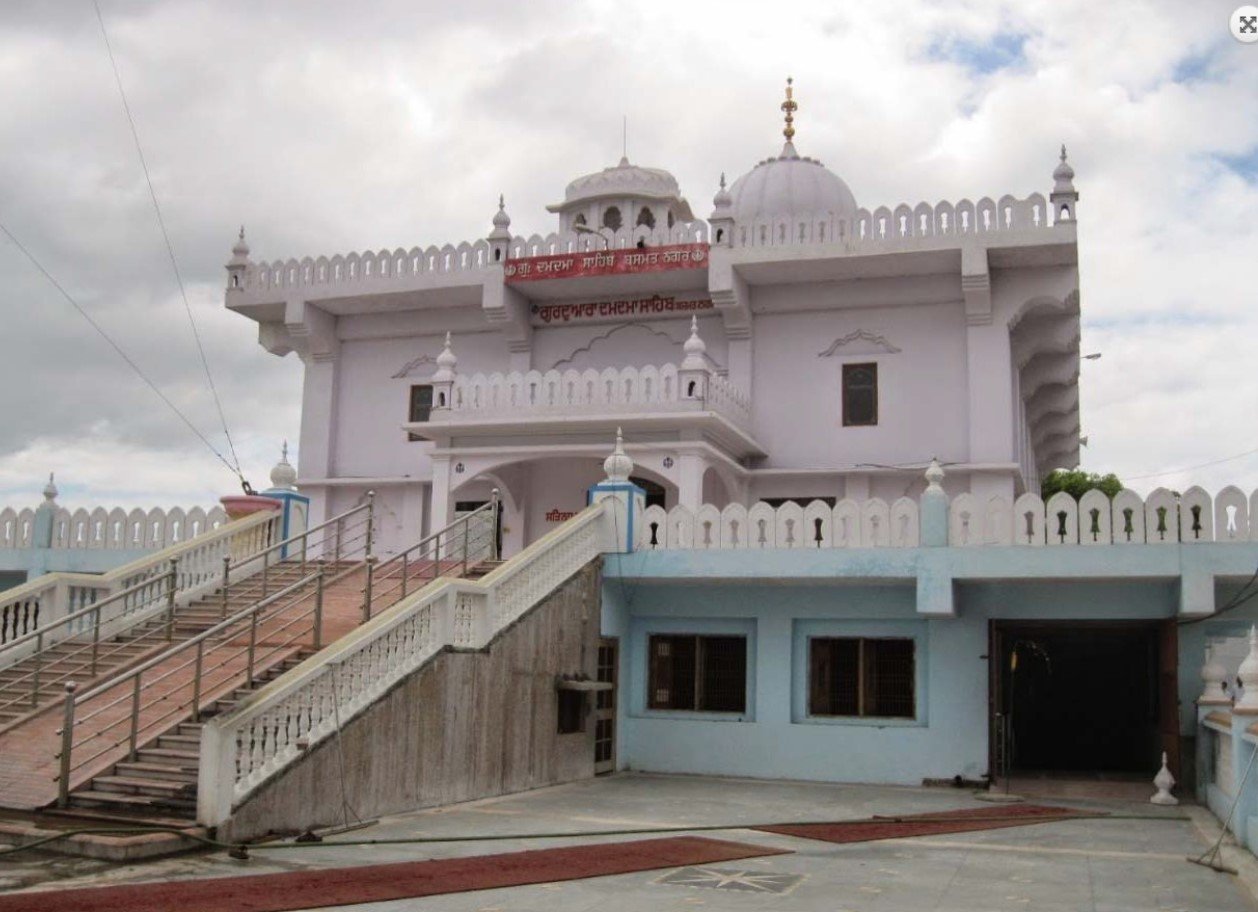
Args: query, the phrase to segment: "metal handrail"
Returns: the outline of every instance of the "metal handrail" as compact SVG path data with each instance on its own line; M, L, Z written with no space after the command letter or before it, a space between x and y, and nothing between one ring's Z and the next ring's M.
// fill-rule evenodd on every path
M54 664L61 664L72 658L76 658L90 649L92 653L91 676L96 677L99 654L100 630L104 622L101 609L140 590L153 587L165 580L165 591L155 593L151 601L140 608L148 608L165 598L167 605L167 640L173 628L173 615L178 576L177 558L171 558L169 570L158 576L154 576L28 633L0 647L0 657L25 644L35 641L35 668L7 683L8 688L31 681L31 693L17 695L0 704L0 710L29 700L32 707L37 707L44 684L60 683L70 677L70 673L61 673L44 682L43 656L45 638L62 627L69 629L77 621L92 615L91 642L59 658ZM370 544L370 529L374 516L374 492L368 492L367 501L304 531L233 562L230 555L225 555L221 592L222 616L226 618L231 586L231 574L259 558L264 560L262 571L262 597L267 595L268 555L281 549L301 543L303 569L310 538L328 527L337 526L337 551L345 545L345 539L339 524L358 513L366 511L367 539ZM106 657L111 657L124 647L120 645L106 650ZM356 536L349 539L351 543L359 540Z
M469 564L469 534L471 521L487 512L490 517L490 542L486 560L496 560L498 556L497 524L500 507L500 496L498 488L493 488L490 501L378 564L370 557L367 562L367 576L364 594L363 611L363 622L370 621L374 587L381 579L390 578L400 565L400 583L390 590L401 588L401 598L408 596L411 554L431 546L435 553L431 560L434 580L441 575L441 563L444 556L440 552L441 540L450 538L457 527L462 529L461 575L466 575ZM422 584L423 574L419 578Z
M205 643L246 621L250 622L250 643L246 648L251 656L245 674L251 683L256 660L254 653L259 618L271 606L315 581L315 592L301 595L284 605L286 610L313 596L316 602L311 609L285 622L278 630L283 631L309 614L314 614L313 638L315 649L321 646L323 597L325 588L356 571L356 567L346 569L326 580L322 564L319 569L181 643L166 650L119 676L96 686L76 696L73 682L66 684L65 715L61 732L60 770L55 778L59 783L59 805L63 807L68 803L70 773L125 742L129 743L132 758L138 748L142 689L141 678L145 672L187 651L195 649L196 656L146 683L150 687L195 663L198 669L193 678L192 715L199 716L202 685L207 672L203 665ZM91 755L73 762L74 743L73 734L78 706L111 690L125 686L128 680L134 681L130 693L116 698L77 719L77 724L82 724L129 699L133 705L129 716L114 721L80 743L80 747L125 723L130 721L130 730L126 738L117 740ZM184 709L179 705L157 719L148 721L143 728L149 729ZM270 648L266 655L292 644L293 637L288 642ZM225 660L207 670L214 671L227 665Z

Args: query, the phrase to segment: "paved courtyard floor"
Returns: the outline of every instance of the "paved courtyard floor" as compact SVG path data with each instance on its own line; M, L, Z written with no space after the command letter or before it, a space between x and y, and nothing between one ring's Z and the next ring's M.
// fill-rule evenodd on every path
M53 856L19 855L0 863L0 889L44 889L263 873L477 855L635 838L631 836L523 838L527 835L659 826L729 826L703 835L791 851L783 855L729 863L425 898L337 907L358 912L429 910L436 912L573 912L623 910L775 910L841 912L1043 910L1066 912L1227 912L1258 909L1247 883L1258 883L1250 874L1258 865L1235 849L1226 858L1244 862L1240 878L1189 864L1184 857L1205 851L1214 819L1196 807L1162 808L1139 802L1073 796L1069 801L1035 798L1036 802L1111 812L1112 820L1078 820L950 835L838 845L749 830L752 824L836 819L990 806L964 791L625 774L388 819L337 839L375 839L469 835L514 838L468 842L377 846L318 846L282 851L255 850L248 862L235 861L218 851L125 866Z

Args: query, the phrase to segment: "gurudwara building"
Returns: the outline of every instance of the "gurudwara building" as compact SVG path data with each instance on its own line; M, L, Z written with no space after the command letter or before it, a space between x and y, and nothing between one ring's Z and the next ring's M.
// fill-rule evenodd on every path
M258 324L259 342L274 355L298 354L304 370L299 466L277 465L267 497L224 500L256 512L117 571L88 598L83 581L52 574L4 593L0 669L33 662L35 685L8 698L18 721L0 720L0 750L30 714L50 711L48 644L126 634L148 618L183 676L197 668L183 718L165 691L148 702L139 669L66 699L61 739L0 785L0 806L156 807L236 837L335 822L339 807L318 784L339 775L365 817L627 770L877 783L983 785L1029 776L1152 776L1162 765L1247 840L1258 839L1258 785L1246 774L1258 743L1258 631L1248 638L1258 546L1258 494L1228 489L1039 495L1043 476L1079 462L1079 197L1065 149L1043 164L1048 191L871 207L795 138L796 103L787 87L783 146L729 183L721 175L707 219L698 219L671 173L626 161L571 181L550 210L553 234L517 236L502 198L482 240L288 260L255 260L242 232L227 265L226 307ZM95 731L112 685L133 702L129 733ZM201 670L247 664L244 683L202 682ZM135 792L137 777L175 763L166 779ZM254 667L256 638L274 636L265 668ZM217 639L178 639L211 623Z

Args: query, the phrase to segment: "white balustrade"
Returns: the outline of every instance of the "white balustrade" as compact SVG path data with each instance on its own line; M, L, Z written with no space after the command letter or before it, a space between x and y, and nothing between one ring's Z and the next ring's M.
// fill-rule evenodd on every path
M734 244L740 247L758 247L806 244L831 244L853 249L901 244L910 239L970 236L1003 232L1035 232L1055 227L1051 208L1042 194L1034 193L1022 200L1006 195L997 202L985 197L974 203L966 199L958 203L941 202L934 205L922 202L915 205L901 204L893 208L859 209L851 219L828 216L803 218L791 215L765 217L750 223L735 225ZM1073 220L1065 220L1064 224L1073 225Z
M326 257L281 260L247 264L240 287L247 293L351 284L370 284L382 288L411 281L418 277L483 270L495 264L490 243L484 239L435 247L369 251ZM608 244L615 249L633 248L641 241L650 247L678 244L706 243L709 231L705 222L697 221L650 229L641 226L593 235L574 233L513 237L507 246L509 259L601 250Z
M570 414L576 409L601 415L634 413L687 412L709 408L744 426L751 421L751 402L726 378L710 374L705 398L690 398L683 396L678 379L678 365L653 366L559 371L559 370L460 375L454 379L449 410L435 409L430 417L432 423L450 420Z
M0 668L8 667L32 652L36 645L33 640L5 650L3 645L42 628L47 630L44 647L91 629L87 616L70 624L57 624L62 618L125 590L136 590L107 604L101 619L101 637L112 637L158 613L168 605L170 572L174 564L176 601L182 605L221 584L224 556L237 560L258 553L279 540L282 517L277 510L223 524L199 536L155 552L102 574L52 572L0 594ZM241 572L242 577L256 571L252 566Z
M949 503L949 544L955 547L998 546L1087 546L1258 541L1258 523L1251 523L1254 500L1235 487L1227 487L1213 501L1204 490L1194 487L1179 497L1161 488L1144 498L1125 488L1112 499L1099 490L1089 491L1078 501L1064 491L1052 495L1047 504L1037 494L1023 494L1012 504L1000 495L983 502L970 492L954 496ZM920 543L918 502L903 497L890 506L878 498L859 503L844 498L832 507L817 499L802 507L790 502L776 508L762 502L746 507L735 503L720 509L705 504L695 513L682 506L647 508L643 520L642 547L648 550L704 550L746 548L916 547Z
M351 718L447 647L480 649L603 551L607 543L602 504L595 504L544 537L479 581L442 578L402 601L259 692L236 711L209 719L203 728L197 818L216 826L229 816L233 806Z
M223 509L216 506L207 511L198 506L186 511L178 506L167 511L157 507L147 511L135 509L128 512L120 508L109 510L101 506L92 510L56 508L52 520L51 548L58 549L122 550L155 550L171 546L219 528L229 519ZM18 510L6 508L0 511L0 548L31 548L35 511L30 509Z

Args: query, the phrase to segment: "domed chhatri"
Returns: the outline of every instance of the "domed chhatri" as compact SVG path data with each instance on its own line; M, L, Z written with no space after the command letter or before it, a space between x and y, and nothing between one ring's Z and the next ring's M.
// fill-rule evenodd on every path
M274 489L289 490L296 490L297 471L288 461L288 451L287 440L282 443L281 459L272 469L270 473L271 484Z
M665 227L671 227L677 222L688 222L695 219L688 202L681 196L679 185L674 176L664 169L634 165L623 155L618 164L577 178L568 184L563 202L547 206L549 212L560 214L562 230L569 231L576 227L612 230Z
M843 219L854 217L858 207L853 194L846 184L819 161L799 154L794 145L794 114L800 106L793 98L792 80L788 79L786 98L782 105L785 116L784 134L786 141L779 155L760 162L751 171L737 179L730 189L734 220L741 224L784 216L817 215L823 214Z

